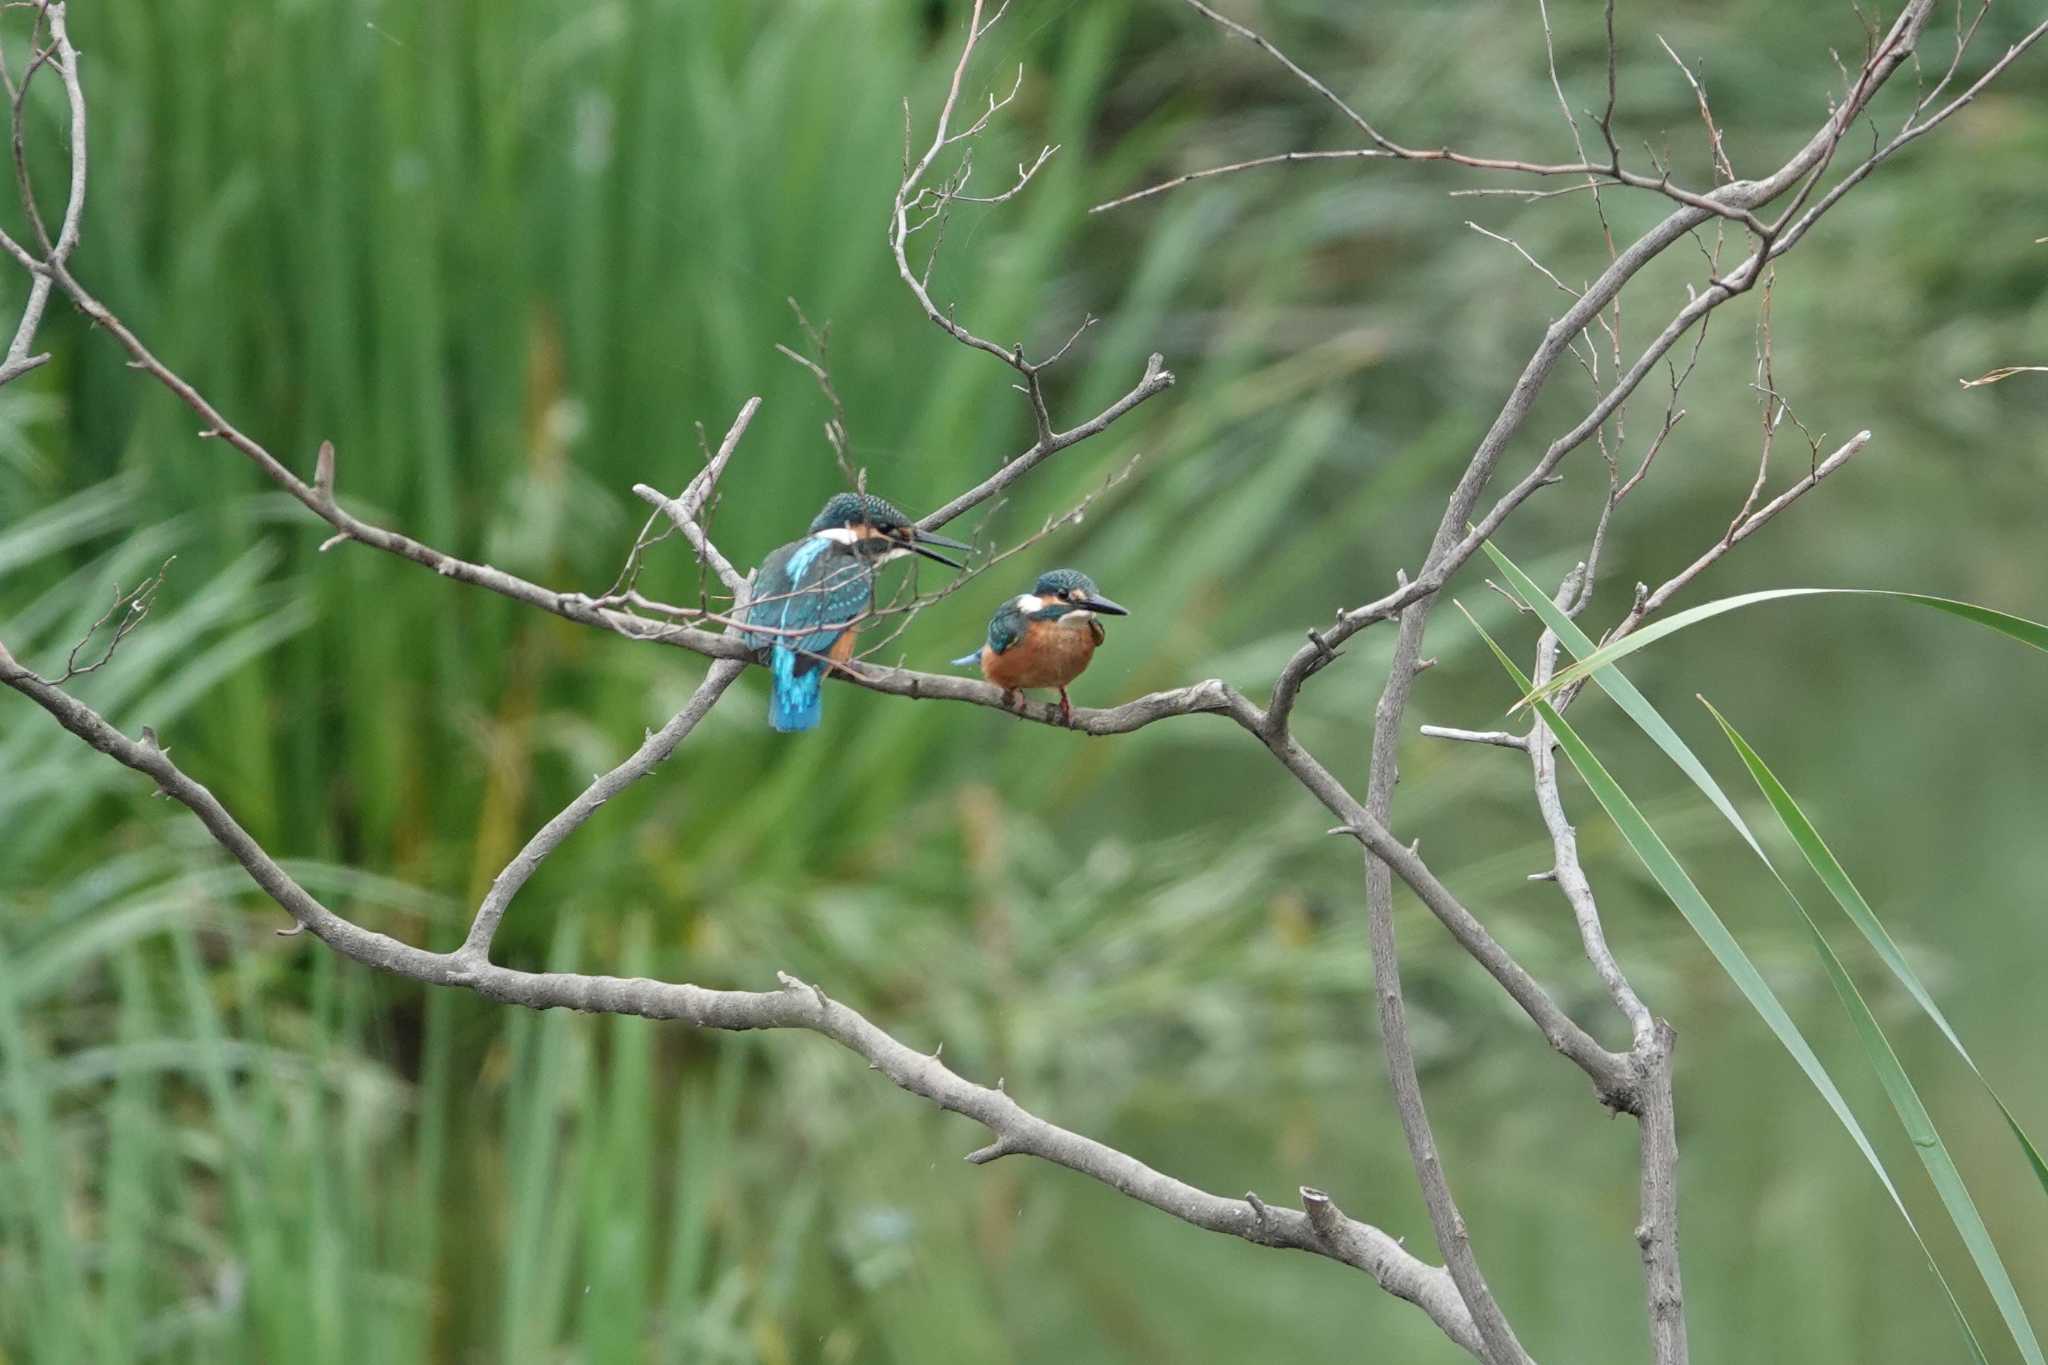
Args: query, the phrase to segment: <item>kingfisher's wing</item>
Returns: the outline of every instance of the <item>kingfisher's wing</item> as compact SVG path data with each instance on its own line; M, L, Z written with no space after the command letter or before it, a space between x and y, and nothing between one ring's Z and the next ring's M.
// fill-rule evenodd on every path
M987 643L989 648L998 654L1006 653L1023 634L1028 624L1024 615L1017 605L1015 599L1010 599L999 608L990 621Z
M779 548L764 561L757 575L747 623L773 628L771 632L747 632L744 638L752 647L778 646L806 654L822 654L871 605L873 588L871 567L845 546L814 536Z
M766 557L755 573L751 593L752 601L744 619L750 624L778 626L783 612L782 604L793 588L789 568L790 559L806 542L798 541L777 548ZM762 648L777 642L780 636L743 630L742 638L751 648Z

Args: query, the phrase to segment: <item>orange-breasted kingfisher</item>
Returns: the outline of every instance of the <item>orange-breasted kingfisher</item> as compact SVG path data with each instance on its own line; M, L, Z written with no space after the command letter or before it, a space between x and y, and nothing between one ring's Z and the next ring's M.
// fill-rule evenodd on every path
M965 552L970 546L917 528L910 518L884 498L850 491L833 496L813 520L806 537L773 550L756 572L746 623L767 629L742 631L742 638L751 648L768 650L771 676L769 723L778 732L806 731L818 725L822 710L821 684L827 667L844 663L853 655L856 622L873 606L875 570L885 562L914 553L958 569L963 564L927 547L933 545Z
M1102 595L1089 577L1073 569L1058 569L1040 575L1031 592L1005 601L990 620L986 642L979 651L952 661L956 665L978 664L984 677L1005 690L1005 702L1022 709L1026 688L1058 688L1062 722L1072 723L1072 709L1066 688L1085 670L1106 634L1100 615L1128 616L1127 609Z

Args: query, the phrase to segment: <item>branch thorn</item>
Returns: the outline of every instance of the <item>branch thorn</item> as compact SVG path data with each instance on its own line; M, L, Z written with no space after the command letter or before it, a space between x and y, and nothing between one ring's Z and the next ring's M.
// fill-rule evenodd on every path
M994 1142L967 1154L964 1159L968 1164L982 1165L1018 1151L1016 1144L1008 1136L1001 1136Z

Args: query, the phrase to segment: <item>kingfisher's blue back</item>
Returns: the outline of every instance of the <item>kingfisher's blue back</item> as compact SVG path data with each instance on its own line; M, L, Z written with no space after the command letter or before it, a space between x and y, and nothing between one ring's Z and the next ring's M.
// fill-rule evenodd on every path
M775 632L744 632L742 637L752 648L770 648L771 692L769 714L771 726L779 732L805 731L818 725L822 710L822 686L827 654L849 634L849 627L873 604L873 566L845 542L818 533L778 548L764 561L756 577L746 620Z

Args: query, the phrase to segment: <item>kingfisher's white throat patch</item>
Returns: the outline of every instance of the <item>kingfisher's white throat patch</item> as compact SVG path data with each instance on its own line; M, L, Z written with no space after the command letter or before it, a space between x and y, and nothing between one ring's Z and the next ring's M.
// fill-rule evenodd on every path
M851 547L865 540L883 539L878 535L861 538L852 527L832 527L813 533L813 538ZM891 548L872 558L876 565L890 562L913 552L908 547L892 544Z

